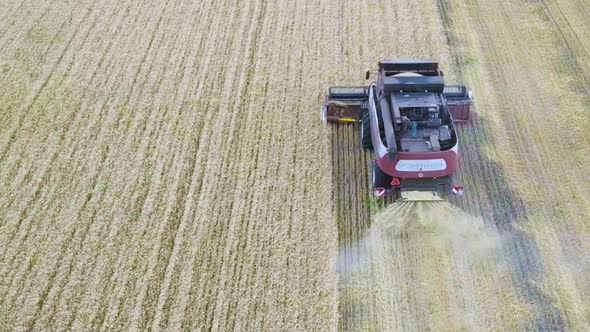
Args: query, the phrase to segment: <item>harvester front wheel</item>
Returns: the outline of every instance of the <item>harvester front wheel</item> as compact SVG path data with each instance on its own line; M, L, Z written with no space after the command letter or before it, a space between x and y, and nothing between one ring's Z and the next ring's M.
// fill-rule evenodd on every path
M366 111L366 110L362 112L361 117L360 138L362 147L367 150L372 150L373 148L371 137L370 124L370 119L368 111Z
M393 178L389 175L384 172L378 167L377 163L374 164L372 176L373 188L380 188L391 189L392 187L391 182Z
M447 177L440 178L437 190L437 194L442 198L446 197L451 194L452 184L452 180L451 176L445 176Z

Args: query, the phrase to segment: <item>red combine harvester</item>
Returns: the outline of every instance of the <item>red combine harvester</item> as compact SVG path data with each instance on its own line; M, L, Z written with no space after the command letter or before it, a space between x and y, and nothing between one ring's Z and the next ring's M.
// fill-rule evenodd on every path
M377 81L365 87L330 87L322 108L322 119L326 122L336 124L359 124L360 144L365 149L374 151L376 158L372 173L374 193L377 197L393 196L394 200L401 200L423 201L440 200L448 194L462 195L464 188L452 184L451 176L458 169L459 138L454 123L468 121L472 102L472 93L463 85L445 85L443 73L435 61L421 60L386 60L378 63Z

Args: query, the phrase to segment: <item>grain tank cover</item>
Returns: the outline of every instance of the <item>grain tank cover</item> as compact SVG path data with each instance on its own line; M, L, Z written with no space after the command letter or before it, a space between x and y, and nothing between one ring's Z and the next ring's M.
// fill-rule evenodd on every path
M383 93L408 92L427 92L442 93L444 89L444 80L443 76L417 76L413 77L399 76L387 76L383 78Z

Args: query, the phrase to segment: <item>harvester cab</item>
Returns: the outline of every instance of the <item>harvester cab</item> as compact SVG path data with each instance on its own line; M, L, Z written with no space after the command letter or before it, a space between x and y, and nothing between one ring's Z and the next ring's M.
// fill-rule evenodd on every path
M459 139L455 124L468 121L473 98L471 92L463 85L445 85L443 73L435 61L423 60L386 60L378 63L377 80L368 86L339 87L330 87L321 110L323 122L334 124L353 124L358 126L361 146L365 149L374 151L375 159L372 175L374 195L379 197L390 196L402 200L439 200L448 194L462 195L464 189L459 186L452 186L452 176L458 167Z

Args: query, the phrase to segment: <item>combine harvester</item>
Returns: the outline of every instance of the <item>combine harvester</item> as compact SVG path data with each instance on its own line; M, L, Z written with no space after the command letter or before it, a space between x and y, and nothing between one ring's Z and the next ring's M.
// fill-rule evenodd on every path
M366 87L330 87L321 110L323 122L338 124L359 124L360 142L364 149L374 150L376 158L372 172L372 179L375 197L391 197L395 200L426 201L442 200L447 194L463 195L463 188L452 184L452 175L458 168L459 139L455 123L468 121L472 102L472 93L463 85L445 85L443 73L435 61L419 60L386 60L378 63L377 80ZM369 80L371 71L365 76Z

